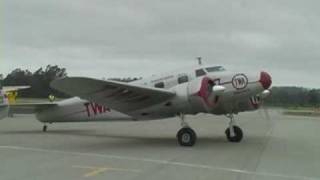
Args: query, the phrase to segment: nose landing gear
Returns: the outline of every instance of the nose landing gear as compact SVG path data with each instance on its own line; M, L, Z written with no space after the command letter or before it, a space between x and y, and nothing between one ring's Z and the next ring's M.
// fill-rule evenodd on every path
M233 114L231 114L226 116L230 119L229 126L226 130L225 133L227 138L229 142L236 142L234 143L240 142L243 138L243 133L241 128L236 125Z
M187 123L184 118L184 114L180 114L179 116L181 120L181 125L182 127L178 132L176 136L177 136L178 143L182 146L192 146L196 143L197 137L197 136L194 130L192 128L191 129Z

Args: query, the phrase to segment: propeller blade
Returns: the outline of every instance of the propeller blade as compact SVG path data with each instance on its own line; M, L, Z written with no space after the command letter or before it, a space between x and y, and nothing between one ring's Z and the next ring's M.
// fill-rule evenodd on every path
M267 107L263 105L262 108L264 112L266 118L269 122L271 120L270 117L269 111Z

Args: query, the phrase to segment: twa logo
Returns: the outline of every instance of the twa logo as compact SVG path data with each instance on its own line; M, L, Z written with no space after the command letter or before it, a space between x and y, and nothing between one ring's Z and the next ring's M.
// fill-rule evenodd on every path
M88 103L84 103L85 109L86 107L87 116L89 117L94 116L108 112L112 111L111 110L110 108L103 106L100 105L92 102Z
M232 79L232 84L235 89L243 89L247 87L248 83L248 78L243 74L239 74L235 75Z

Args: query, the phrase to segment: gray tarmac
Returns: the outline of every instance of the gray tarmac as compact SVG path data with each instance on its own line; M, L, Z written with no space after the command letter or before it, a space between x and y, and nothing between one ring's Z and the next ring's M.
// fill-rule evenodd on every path
M320 179L320 117L283 116L278 109L270 112L271 121L266 120L262 114L258 112L243 113L237 116L238 123L243 130L245 135L242 142L234 144L227 141L224 134L228 121L225 117L221 117L202 114L195 116L187 116L187 120L198 135L197 144L193 147L180 147L177 143L175 136L180 126L179 119L169 119L157 121L139 122L124 122L74 123L52 124L46 133L41 132L42 124L36 120L33 115L22 115L0 121L0 180L7 180L47 180L66 179L71 180L88 179L92 180L107 179L161 180L165 179L202 180L212 179L225 180L248 180L252 179L265 180L269 179L280 180Z

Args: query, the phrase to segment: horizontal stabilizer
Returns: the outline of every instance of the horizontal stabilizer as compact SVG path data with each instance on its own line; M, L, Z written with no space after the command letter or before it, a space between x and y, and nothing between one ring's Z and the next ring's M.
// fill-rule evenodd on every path
M2 88L4 89L1 89L5 92L16 91L25 89L29 89L31 86L3 86Z
M45 110L49 108L57 106L57 104L55 103L20 103L16 104L13 104L9 106L9 114L31 114Z

